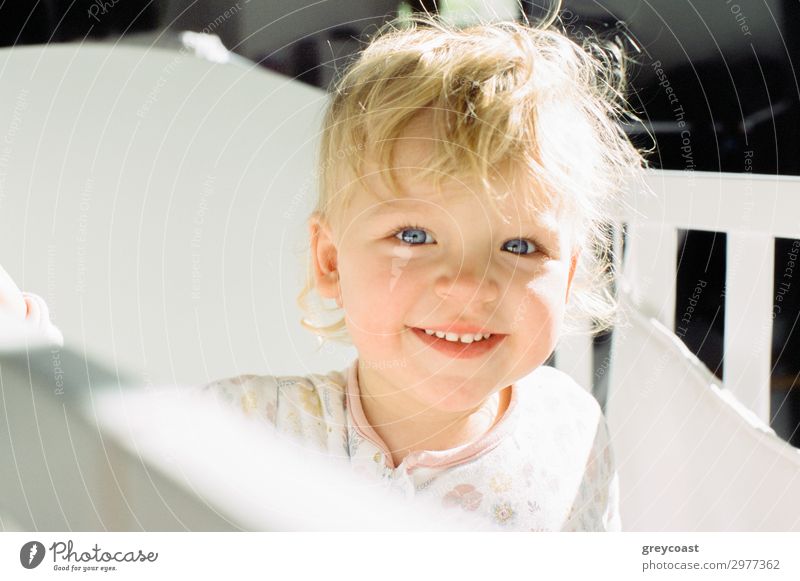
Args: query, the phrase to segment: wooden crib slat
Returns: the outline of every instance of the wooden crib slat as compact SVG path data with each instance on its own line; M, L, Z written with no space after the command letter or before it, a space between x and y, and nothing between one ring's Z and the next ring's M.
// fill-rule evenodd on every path
M727 244L727 267L725 301L724 364L723 373L724 385L765 422L769 423L770 405L770 372L771 358L774 261L774 239L766 233L728 233Z
M624 280L628 281L629 289L633 303L640 311L656 318L669 329L674 331L676 284L677 268L676 264L677 248L677 230L670 226L661 226L655 223L641 224L628 224L624 274Z

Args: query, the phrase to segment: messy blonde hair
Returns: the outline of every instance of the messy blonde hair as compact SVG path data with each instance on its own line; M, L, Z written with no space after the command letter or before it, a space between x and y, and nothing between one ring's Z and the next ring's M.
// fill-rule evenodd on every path
M350 199L349 193L362 178L366 161L375 160L381 168L391 168L393 149L405 127L420 111L431 111L435 151L428 167L418 169L421 177L430 177L437 188L443 179L470 177L479 179L489 194L496 167L511 165L531 182L529 199L521 201L524 210L534 212L543 207L557 207L581 252L565 321L565 332L576 332L588 316L593 333L611 327L617 307L610 290L612 276L608 216L626 180L644 164L641 154L630 142L618 123L627 110L622 95L624 78L622 60L596 44L580 47L548 22L535 27L515 22L484 23L460 29L432 15L417 15L408 20L388 22L334 86L323 123L319 155L317 215L334 223ZM310 303L315 285L312 259L309 255L307 282L297 301L307 316L300 323L321 338L350 342L343 317L329 325L313 320L325 312L339 314L340 310ZM391 191L396 191L393 171L381 172ZM491 194L488 201L496 208L497 199Z

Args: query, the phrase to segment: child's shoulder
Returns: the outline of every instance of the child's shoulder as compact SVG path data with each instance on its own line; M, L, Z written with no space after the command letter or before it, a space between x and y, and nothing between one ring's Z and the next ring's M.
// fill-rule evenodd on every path
M216 380L199 387L203 392L210 394L247 413L255 410L265 412L269 415L276 410L279 402L284 408L288 405L321 417L324 408L336 407L335 402L344 398L346 387L346 374L341 371L332 371L326 374L311 374L303 376L282 376L245 374Z
M240 391L249 389L260 390L293 389L309 390L322 388L344 390L346 385L346 374L341 371L332 371L325 374L315 374L291 376L244 374L216 380L203 385L203 389L210 390L235 390Z
M601 408L595 397L587 390L566 373L553 367L542 365L518 382L522 399L531 406L551 412L565 411L580 412L588 416L595 416L602 415Z

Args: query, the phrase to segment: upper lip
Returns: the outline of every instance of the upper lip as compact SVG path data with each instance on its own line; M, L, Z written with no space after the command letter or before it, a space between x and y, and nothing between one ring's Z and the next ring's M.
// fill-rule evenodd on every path
M450 325L444 325L422 326L416 328L424 330L428 329L430 330L447 333L448 332L455 333L460 335L467 334L499 334L479 326L463 324L452 324Z

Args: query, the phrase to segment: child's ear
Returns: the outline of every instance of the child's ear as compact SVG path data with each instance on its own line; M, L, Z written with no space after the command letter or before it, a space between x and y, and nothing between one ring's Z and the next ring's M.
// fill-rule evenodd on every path
M570 264L567 285L566 291L565 302L569 301L570 292L578 261L580 254L580 249L575 248L572 253L570 260Z
M340 293L337 251L331 227L324 218L315 212L309 219L308 223L310 239L312 267L317 291L324 298L336 299L338 306L342 306Z

